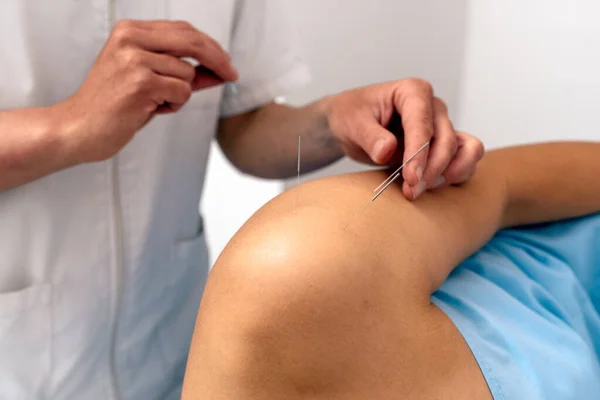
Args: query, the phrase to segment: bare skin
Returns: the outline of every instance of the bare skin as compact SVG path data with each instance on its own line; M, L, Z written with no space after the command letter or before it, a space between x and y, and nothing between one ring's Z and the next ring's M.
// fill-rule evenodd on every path
M400 185L394 186L344 229L345 224L368 202L372 190L387 176L380 171L338 176L307 183L300 188L300 206L296 208L296 189L286 192L263 207L238 232L220 256L210 276L198 317L184 385L183 400L284 399L492 399L486 384L471 351L450 319L430 302L430 295L441 285L453 268L483 245L499 228L584 215L600 210L600 148L598 143L566 143L528 146L491 152L485 157L474 177L467 184L425 194L417 203L406 200ZM563 174L567 165L571 173Z

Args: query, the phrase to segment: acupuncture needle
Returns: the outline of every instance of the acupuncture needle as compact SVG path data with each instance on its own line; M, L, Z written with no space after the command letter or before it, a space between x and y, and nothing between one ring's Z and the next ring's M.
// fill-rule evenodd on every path
M401 165L401 166L377 187L374 191L375 192L379 190L367 204L351 218L349 222L345 225L343 229L346 230L348 226L372 204L392 183L400 177L400 172L404 166L418 155L422 151L428 146L430 142L427 142Z
M297 165L297 191L296 208L298 208L299 204L299 200L300 172L301 152L301 137L299 134L298 139L298 144Z
M376 188L372 192L377 192L381 187L387 184L390 179L397 179L396 174L400 174L399 173L403 168L405 166L430 144L430 142L426 142L421 148L408 159L395 171L385 180Z
M227 82L229 83L226 83L226 87L229 92L230 95L233 96L237 96L238 92L238 90L236 84L231 82Z

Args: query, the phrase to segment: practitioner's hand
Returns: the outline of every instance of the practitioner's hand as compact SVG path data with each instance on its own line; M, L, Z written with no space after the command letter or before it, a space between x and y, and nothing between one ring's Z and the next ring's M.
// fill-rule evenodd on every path
M448 116L447 109L443 101L434 96L432 87L428 82L417 79L406 79L352 90L330 97L328 103L328 117L330 129L338 140L346 154L357 161L382 165L398 165L416 152L429 140L430 144L403 169L403 193L410 199L418 198L426 189L437 188L446 185L463 183L473 175L477 164L484 154L484 149L480 140L463 132L456 132ZM396 137L387 129L397 116L401 115L401 125L396 133L405 143L399 143Z
M206 88L237 79L237 71L232 67L230 57L215 40L185 22L167 21L119 21L80 88L72 97L54 106L52 112L60 123L60 139L72 164L104 160L116 154L134 135L145 124L156 114L176 112L187 102L193 91ZM200 65L196 68L181 58L194 58Z

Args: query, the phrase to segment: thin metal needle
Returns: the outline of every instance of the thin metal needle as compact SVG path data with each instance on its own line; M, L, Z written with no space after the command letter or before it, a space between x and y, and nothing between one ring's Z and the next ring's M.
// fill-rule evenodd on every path
M297 170L297 194L296 209L299 205L299 199L300 171L301 151L301 136L298 136L298 151Z
M370 201L358 212L350 219L344 227L343 230L346 230L351 223L368 208L372 201Z
M394 177L400 172L404 166L405 166L430 144L430 142L427 142L414 154L408 159L395 171L385 180L376 188L372 192L377 192L381 187L387 184L390 179L398 179Z
M377 192L371 200L371 202L375 201L392 183L400 177L400 173L396 173L390 181L378 192Z
M400 177L400 172L403 167L415 157L424 149L428 146L430 142L427 142L405 162L374 190L374 193L383 186L383 188L377 192L371 200L359 211L352 217L344 227L343 230L346 230L351 223L369 207L369 205L373 203L392 183Z

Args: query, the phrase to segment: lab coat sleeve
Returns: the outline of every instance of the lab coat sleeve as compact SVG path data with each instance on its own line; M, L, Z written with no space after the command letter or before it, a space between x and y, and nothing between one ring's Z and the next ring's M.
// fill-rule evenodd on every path
M226 87L222 103L221 112L222 116L230 116L243 113L259 107L274 100L278 96L282 96L305 85L310 79L310 73L300 48L298 32L289 2L281 0L238 0L230 48L233 65L239 70L239 79L235 85L235 91L230 87Z

